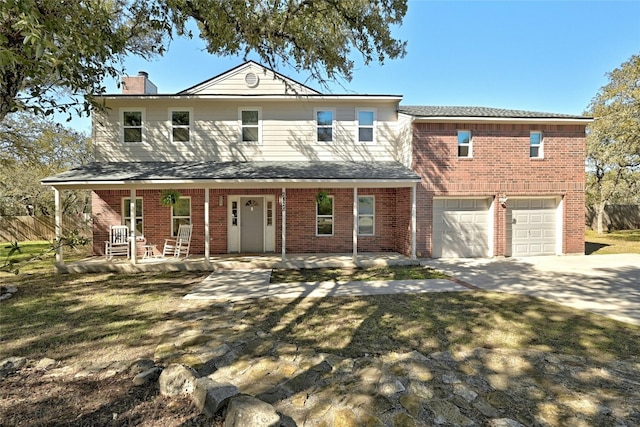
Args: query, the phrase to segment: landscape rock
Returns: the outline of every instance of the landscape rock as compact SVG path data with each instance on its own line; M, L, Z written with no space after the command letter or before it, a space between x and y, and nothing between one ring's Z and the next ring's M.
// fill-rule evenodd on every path
M522 424L512 419L506 418L503 418L499 419L493 419L489 421L489 427L524 427Z
M246 395L240 395L230 399L226 413L224 424L225 427L244 427L248 426L257 427L272 427L280 425L280 417L273 406L256 398Z
M40 360L39 360L35 366L35 369L40 370L46 370L56 365L57 361L53 359L49 358L44 358Z
M2 377L11 374L25 366L27 359L23 357L10 357L0 361L0 377Z
M227 400L232 397L236 396L240 393L237 387L231 384L218 382L206 377L196 379L194 386L194 391L192 397L197 408L208 417L211 418L221 410Z
M162 371L159 378L159 383L160 393L165 396L172 396L182 394L191 394L194 389L194 385L196 378L195 371L188 367L178 364L172 364Z
M129 375L135 376L154 367L156 363L150 359L139 359L132 364L129 369Z
M161 374L162 368L155 366L151 368L136 375L133 379L133 385L139 386L157 380Z

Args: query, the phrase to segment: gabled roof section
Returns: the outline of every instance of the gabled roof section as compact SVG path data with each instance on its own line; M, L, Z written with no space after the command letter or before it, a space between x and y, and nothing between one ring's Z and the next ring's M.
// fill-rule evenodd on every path
M320 92L253 61L248 61L243 64L184 90L178 93L178 95L284 95L319 95Z
M579 121L590 122L591 118L583 116L575 115L517 110L486 107L448 106L406 106L400 105L398 112L410 115L417 119L439 119L444 120L481 119L514 120L542 120L565 121Z

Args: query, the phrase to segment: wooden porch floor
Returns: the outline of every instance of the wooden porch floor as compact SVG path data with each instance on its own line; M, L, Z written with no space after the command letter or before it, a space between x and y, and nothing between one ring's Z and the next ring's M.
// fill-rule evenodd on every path
M117 258L109 261L103 256L86 258L84 260L66 263L57 269L63 273L117 272L126 273L183 271L211 271L231 269L279 268L292 269L325 268L382 267L392 265L418 265L419 261L395 252L381 252L377 253L365 253L359 254L355 262L351 253L341 254L287 254L287 260L283 262L280 255L270 254L252 256L231 254L211 256L208 260L200 256L191 256L187 258L165 258L161 257L138 259L136 264L125 258Z

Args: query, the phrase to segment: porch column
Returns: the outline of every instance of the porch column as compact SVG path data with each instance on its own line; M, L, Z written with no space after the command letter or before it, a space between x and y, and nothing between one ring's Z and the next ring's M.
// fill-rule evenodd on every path
M358 191L357 187L354 187L353 196L353 239L352 237L353 243L353 259L354 263L357 259L358 237Z
M132 188L130 191L130 215L131 213L130 229L131 263L135 265L137 263L136 244L136 189Z
M208 187L204 189L204 225L205 243L204 247L205 255L205 261L209 263L210 255L210 219L209 215L210 199L210 192Z
M54 218L55 238L56 244L59 245L56 250L56 258L55 263L57 269L64 266L63 252L63 248L61 244L62 232L62 224L61 201L61 195L59 190L54 187L55 220Z
M412 188L411 203L411 259L416 261L417 231L417 185L415 182Z
M284 187L282 188L281 201L282 216L281 233L281 257L283 262L286 261L286 188Z

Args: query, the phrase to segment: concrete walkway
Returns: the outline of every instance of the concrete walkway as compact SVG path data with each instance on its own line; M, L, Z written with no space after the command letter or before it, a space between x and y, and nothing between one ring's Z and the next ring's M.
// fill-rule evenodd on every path
M255 269L253 270L233 270L214 272L193 289L194 290L183 298L191 300L213 300L238 301L257 298L286 298L375 295L409 293L469 291L471 289L446 279L413 280L334 282L336 281L314 282L280 283L270 283L270 269Z
M575 308L588 311L633 324L640 325L640 254L621 254L619 255L555 256L519 258L481 259L448 259L426 260L423 264L441 270L454 277L485 290L530 295L542 298Z
M443 271L452 276L454 281L441 279L361 282L311 282L276 284L269 283L271 269L232 270L212 273L184 299L239 301L247 299L272 297L283 298L379 295L384 294L463 291L471 290L460 283L466 283L483 290L531 295L575 308L588 311L629 323L640 325L640 254L624 254L620 255L561 256L483 259L448 259L424 260L423 264Z

